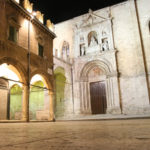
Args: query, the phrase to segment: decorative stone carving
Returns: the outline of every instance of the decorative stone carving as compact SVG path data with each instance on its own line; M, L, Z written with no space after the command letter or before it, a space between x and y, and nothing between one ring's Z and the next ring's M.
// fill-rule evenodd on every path
M43 20L44 14L43 14L39 11L37 11L36 13L36 17L42 24L43 22Z
M119 95L119 91L118 87L117 76L111 76L107 77L108 74L114 74L114 69L116 68L112 68L111 63L104 59L102 60L95 60L87 62L85 61L84 65L80 65L81 68L79 72L80 86L80 92L82 93L80 97L81 105L81 112L85 114L88 111L86 110L91 110L90 105L87 106L87 108L83 107L87 105L87 103L90 103L90 95L89 90L90 92L89 84L92 82L98 82L102 81L105 83L106 87L106 91L107 109L107 113L118 114L122 113L121 112L120 110ZM113 94L116 93L115 95Z
M86 52L86 56L89 55L96 55L102 53L104 53L109 50L114 50L113 40L112 29L112 24L109 12L109 8L107 11L103 12L102 13L104 17L101 16L100 13L97 13L97 14L91 10L89 10L89 13L85 15L82 16L83 19L78 23L76 23L76 25L74 28L75 40L74 38L75 42L76 40L75 49L78 49L78 54L75 55L80 56L84 56ZM83 49L82 44L84 44L84 48ZM92 19L92 23L91 21Z
M54 25L49 18L46 22L46 26L52 31L54 31Z
M110 50L109 49L109 47L108 40L109 39L106 38L102 39L102 51Z
M82 56L86 55L86 51L85 46L86 45L82 44L80 46L80 56Z
M89 46L94 46L98 44L97 41L97 39L93 36L92 35Z
M33 4L32 2L31 4L29 0L24 0L23 3L23 7L28 11L31 13L33 10Z
M91 31L88 35L88 46L94 46L98 44L97 33L95 31Z
M14 15L8 16L8 21L9 25L15 26L18 30L20 27L21 27L17 21L18 20L16 15L12 14Z
M69 47L69 43L65 41L64 40L62 47L62 58L65 60L69 57L70 53Z
M84 37L82 35L80 38L80 43L83 43L84 41Z
M107 33L104 29L102 32L102 36L104 37L107 36Z
M105 20L107 20L107 18L101 16L94 13L93 12L90 8L89 11L88 15L83 16L83 19L81 23L75 26L78 28L86 27L87 26L92 26L90 25L95 24L101 22Z

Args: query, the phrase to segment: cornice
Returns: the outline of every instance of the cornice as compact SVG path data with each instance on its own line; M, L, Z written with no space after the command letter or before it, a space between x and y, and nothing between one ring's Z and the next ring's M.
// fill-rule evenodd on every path
M21 14L22 15L27 19L32 21L31 22L39 27L47 33L54 39L56 36L56 34L50 30L44 25L36 18L32 19L31 14L25 9L20 5L13 0L8 0L6 1L11 3L9 4L12 4Z

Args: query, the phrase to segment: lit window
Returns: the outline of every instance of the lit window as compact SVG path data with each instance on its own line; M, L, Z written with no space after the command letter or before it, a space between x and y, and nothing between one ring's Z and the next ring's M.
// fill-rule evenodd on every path
M14 42L17 42L17 29L13 26L9 26L9 38L8 39Z
M38 55L42 57L43 57L43 51L44 49L42 45L38 44Z

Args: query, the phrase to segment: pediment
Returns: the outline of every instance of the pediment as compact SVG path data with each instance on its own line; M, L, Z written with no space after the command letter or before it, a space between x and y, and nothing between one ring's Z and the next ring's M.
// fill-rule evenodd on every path
M90 9L89 10L88 14L85 15L80 23L80 24L77 25L78 28L80 28L93 25L94 24L102 22L111 18L108 18L98 15L95 13Z
M8 23L11 25L17 27L15 28L20 28L20 25L18 21L17 16L13 14L14 15L11 15L7 17L8 19Z

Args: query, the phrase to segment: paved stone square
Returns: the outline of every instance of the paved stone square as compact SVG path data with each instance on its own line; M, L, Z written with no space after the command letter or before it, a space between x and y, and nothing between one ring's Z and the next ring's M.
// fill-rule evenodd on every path
M150 119L136 119L132 120L116 120L94 121L75 121L61 122L29 123L0 123L0 150L150 150Z

